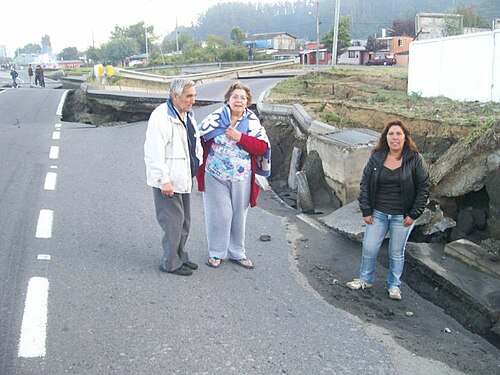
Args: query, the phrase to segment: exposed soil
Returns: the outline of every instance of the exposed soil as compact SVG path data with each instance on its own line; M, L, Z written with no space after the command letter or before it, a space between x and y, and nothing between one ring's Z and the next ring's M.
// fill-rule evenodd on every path
M410 265L405 265L402 290L403 296L402 301L393 301L388 298L385 288L388 261L385 247L381 250L376 280L373 288L360 291L351 291L344 284L358 274L361 251L361 245L350 240L332 231L320 232L295 217L297 213L287 208L279 198L271 193L260 195L259 205L282 217L286 217L289 222L287 229L296 251L294 258L299 269L314 289L331 305L355 315L367 323L382 327L388 330L397 343L415 355L436 360L445 363L452 368L467 374L498 374L500 369L499 364L500 351L485 340L467 330L443 310L421 297L406 284L405 274L412 278L411 284L427 285L430 281L423 279L417 279ZM412 372L408 369L404 369L403 373ZM362 356L363 348L359 348Z

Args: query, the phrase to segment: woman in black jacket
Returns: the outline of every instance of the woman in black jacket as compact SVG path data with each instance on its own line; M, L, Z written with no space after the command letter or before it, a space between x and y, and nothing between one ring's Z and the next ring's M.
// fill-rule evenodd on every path
M404 251L409 236L414 226L414 221L420 216L424 209L429 195L430 186L429 175L424 161L411 137L408 125L401 121L397 120L387 123L364 169L360 186L360 193L358 199L366 227L363 244L359 279L355 279L345 284L352 290L369 288L374 284L377 258L383 241L388 231L390 235L388 249L390 262L389 267L389 273L386 284L390 299L401 300L400 281L404 264Z

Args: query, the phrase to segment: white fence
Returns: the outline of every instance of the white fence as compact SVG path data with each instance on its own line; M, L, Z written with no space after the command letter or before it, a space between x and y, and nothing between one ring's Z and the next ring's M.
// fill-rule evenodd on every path
M489 32L485 32L412 42L410 45L408 75L408 94L417 93L425 97L444 96L455 100L489 102L500 102L500 29Z

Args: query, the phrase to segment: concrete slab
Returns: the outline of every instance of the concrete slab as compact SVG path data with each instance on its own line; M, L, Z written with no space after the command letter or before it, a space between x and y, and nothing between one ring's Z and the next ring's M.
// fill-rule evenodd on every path
M487 250L476 244L466 239L460 239L447 244L446 243L444 250L445 254L452 256L478 270L500 279L500 268L499 257L489 253Z
M406 251L409 262L419 262L424 266L431 277L441 288L445 288L456 295L459 301L469 304L476 309L489 316L492 320L497 321L500 314L500 279L487 274L472 267L455 258L446 256L443 244L412 243L408 243Z
M373 135L366 132L362 132L356 129L348 129L350 130L340 131L332 134L324 135L333 141L352 147L373 143L375 143L378 139L378 137Z
M354 241L362 242L364 234L365 226L359 206L358 201L353 201L336 210L330 214L317 219L337 232L346 236Z

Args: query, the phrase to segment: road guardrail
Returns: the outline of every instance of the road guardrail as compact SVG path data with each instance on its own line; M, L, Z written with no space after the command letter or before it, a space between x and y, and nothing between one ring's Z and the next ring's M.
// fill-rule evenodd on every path
M248 73L261 72L265 70L284 67L296 64L295 59L290 59L286 60L280 60L275 62L259 64L241 67L224 69L215 71L183 75L162 76L154 74L129 70L121 68L115 68L114 73L119 76L124 78L159 83L168 83L174 79L181 77L189 78L195 81L200 81L236 75L237 79L241 74Z

